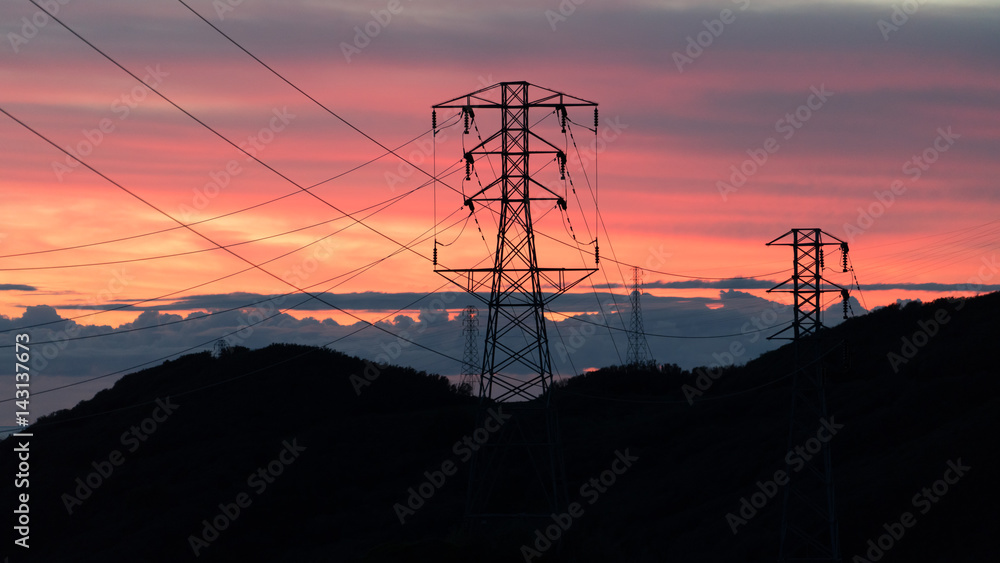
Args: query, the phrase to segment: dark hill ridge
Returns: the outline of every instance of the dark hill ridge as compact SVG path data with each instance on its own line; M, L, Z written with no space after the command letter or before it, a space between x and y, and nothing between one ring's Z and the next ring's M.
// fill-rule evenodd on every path
M206 353L191 355L123 378L111 390L38 422L31 443L31 550L15 549L9 536L3 546L11 561L523 561L518 548L533 540L535 524L474 539L458 532L467 474L453 447L473 430L475 401L456 392L444 378L388 366L358 396L350 375L364 373L364 361L328 350L275 344L257 351L235 350L217 359ZM885 308L827 330L828 405L840 429L832 442L843 556L849 562L909 510L917 521L880 561L986 561L998 554L991 535L998 525L1000 450L997 439L1000 381L994 352L1000 293L971 299ZM611 467L618 452L637 458L575 521L560 546L534 561L773 561L776 557L780 493L733 534L726 516L785 464L791 350L786 346L739 367L728 367L689 405L681 386L696 386L705 371L605 369L568 380L557 395L571 502L590 499L580 486ZM450 459L459 468L402 526L393 507ZM940 479L957 460L970 468L937 502L914 504L914 496ZM0 466L15 474L15 444L9 438L0 449ZM3 479L0 487L9 507L16 497L13 479ZM214 519L224 530L205 529ZM847 363L839 343L847 341Z

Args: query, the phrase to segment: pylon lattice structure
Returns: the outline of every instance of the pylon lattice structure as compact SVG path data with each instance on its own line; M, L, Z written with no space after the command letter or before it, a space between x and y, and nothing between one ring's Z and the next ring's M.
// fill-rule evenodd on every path
M844 269L846 273L847 243L819 229L794 229L766 244L770 246L791 246L793 251L793 272L792 277L767 291L792 293L794 307L792 324L768 338L794 341L795 364L788 444L789 449L805 446L811 438L815 443L818 430L828 419L822 358L821 315L823 293L839 291L846 303L848 292L838 285L823 278L825 247L839 245L844 257ZM782 563L791 561L840 562L839 527L836 515L834 486L829 442L820 442L820 451L806 462L805 466L796 471L789 471L789 482L784 488L778 562Z
M565 132L568 108L593 107L597 118L595 103L524 82L502 82L433 106L435 130L437 110L450 108L462 111L467 135L470 120L499 111L500 128L465 151L466 179L471 180L478 161L487 160L484 173L494 167L494 159L499 158L499 174L464 200L471 212L485 208L496 215L498 233L491 267L463 269L435 268L438 273L473 295L488 307L484 347L479 373L477 430L507 415L512 415L475 453L470 462L470 479L466 507L466 525L484 523L488 517L546 518L568 504L555 409L552 404L552 371L544 310L549 302L595 272L597 268L550 268L539 265L533 218L533 207L567 209L566 199L535 178L555 160L564 179L566 175L566 152L531 130L530 111L555 112ZM533 469L533 476L519 474Z
M472 392L474 376L479 372L478 342L479 336L479 309L473 305L468 305L463 312L463 330L464 342L463 369L458 388Z
M653 361L645 335L640 300L642 289L642 271L637 267L632 268L632 282L630 296L631 314L630 327L628 333L628 345L626 357L626 365L633 366L641 366Z

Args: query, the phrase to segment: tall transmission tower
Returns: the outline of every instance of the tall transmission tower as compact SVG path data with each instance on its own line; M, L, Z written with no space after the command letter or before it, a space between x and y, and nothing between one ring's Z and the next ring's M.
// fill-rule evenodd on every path
M437 134L437 109L460 109L468 135L470 120L479 134L477 111L481 116L499 112L499 128L463 153L467 181L480 180L479 188L463 201L471 212L484 209L495 214L498 228L492 267L460 269L438 268L435 251L435 271L481 300L488 308L484 349L479 374L477 429L484 427L495 408L513 416L478 449L470 461L470 479L466 507L466 524L479 524L492 517L546 518L568 505L556 416L551 393L553 377L544 310L548 303L595 272L596 268L544 268L539 263L532 212L545 212L556 206L566 211L566 199L543 182L557 169L561 178L566 178L567 153L535 132L528 113L555 113L564 132L569 108L594 107L595 135L597 128L597 104L525 82L502 82L433 106L433 126ZM499 175L483 185L477 166L489 173L499 159ZM527 483L532 478L518 473L531 470L535 483ZM555 160L557 167L548 168Z
M794 317L791 325L772 335L769 339L793 340L794 344L795 364L788 442L788 448L802 447L812 438L814 442L818 429L828 420L821 346L821 295L827 292L840 291L845 303L845 319L848 291L822 277L824 267L824 247L839 245L843 256L843 271L847 272L847 243L819 229L794 229L766 244L770 246L791 246L793 251L793 274L790 278L767 291L792 293L794 306ZM778 561L782 563L793 561L840 562L839 529L836 513L831 456L829 442L820 442L821 450L796 471L790 471L789 483L784 488Z
M473 305L469 305L464 308L463 317L464 353L462 374L460 380L459 388L471 394L474 376L479 373L480 360L478 351L479 327L479 309Z

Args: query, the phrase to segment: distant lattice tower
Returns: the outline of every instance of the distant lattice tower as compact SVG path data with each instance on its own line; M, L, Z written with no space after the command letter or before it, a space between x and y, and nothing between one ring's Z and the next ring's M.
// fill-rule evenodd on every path
M464 308L463 317L463 332L465 344L464 348L463 369L459 384L459 388L471 394L473 390L473 380L480 375L479 370L481 359L478 352L479 324L479 309L472 304Z
M645 335L640 300L642 289L642 271L637 267L632 268L632 281L630 297L631 309L631 319L628 334L628 346L626 358L626 365L633 366L645 365L653 360Z
M789 246L793 249L793 276L767 291L792 293L794 307L792 324L767 338L793 340L795 359L788 442L789 450L806 443L827 419L827 409L820 332L823 327L821 319L823 293L839 291L844 300L846 317L847 290L821 276L824 269L824 246L839 245L843 255L843 271L847 272L847 243L819 229L794 229L766 244ZM809 459L805 466L791 473L783 492L783 506L778 559L780 563L803 561L837 563L841 561L839 545L839 526L836 514L830 445L822 442L820 453ZM835 242L823 241L824 235Z

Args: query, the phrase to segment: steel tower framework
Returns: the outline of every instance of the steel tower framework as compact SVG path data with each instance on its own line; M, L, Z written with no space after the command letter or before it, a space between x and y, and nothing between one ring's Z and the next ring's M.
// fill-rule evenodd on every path
M846 303L848 292L838 285L823 278L825 247L839 245L843 256L843 271L847 271L847 243L819 229L793 229L766 244L770 246L791 246L793 251L793 272L792 277L767 291L792 293L794 307L792 324L768 338L794 341L795 364L788 444L789 449L806 444L827 417L820 331L823 326L821 321L822 293L839 291ZM783 508L778 559L781 563L793 561L840 562L839 529L836 513L830 446L822 442L820 453L814 456L798 471L790 473L789 483L783 489Z
M628 345L625 365L634 366L644 365L652 359L648 344L645 335L640 300L642 288L642 271L637 267L632 267L632 281L630 297L631 313L630 328L628 332Z
M564 128L569 107L595 107L595 103L524 82L502 82L433 106L435 128L437 109L461 109L468 134L470 120L476 120L476 112L499 111L501 128L464 153L467 180L477 160L500 158L500 174L463 202L472 210L499 205L497 237L492 267L464 269L435 268L436 272L481 300L488 308L483 355L479 375L477 429L487 422L489 411L500 404L503 411L514 416L480 448L470 462L470 483L466 506L467 523L491 516L545 517L567 504L556 417L551 401L552 369L544 313L546 304L595 272L597 268L555 268L539 266L532 216L532 204L567 208L565 199L532 177L554 158L565 176L566 153L531 130L529 116L530 111L556 112ZM534 489L524 483L510 483L509 465L522 461L532 466L539 480ZM505 489L526 493L534 500L530 506L511 506Z
M463 329L464 343L463 370L460 380L459 389L473 390L473 383L474 375L478 373L479 369L478 347L479 329L479 311L477 307L473 305L467 305L463 312Z

